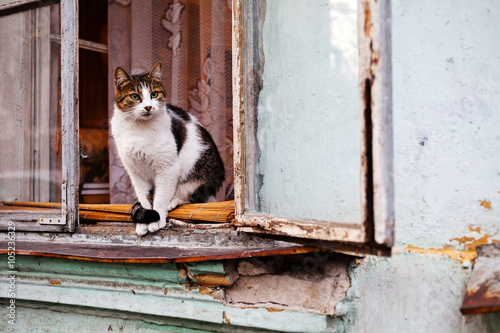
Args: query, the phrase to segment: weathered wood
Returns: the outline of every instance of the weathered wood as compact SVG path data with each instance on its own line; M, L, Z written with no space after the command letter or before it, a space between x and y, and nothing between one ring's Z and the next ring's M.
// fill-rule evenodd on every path
M75 231L78 221L79 180L80 172L79 137L79 123L78 90L79 83L78 76L78 0L67 0L61 2L61 85L62 127L62 185L63 189L62 200L62 214L66 217L67 227L68 231Z
M16 255L22 255L39 256L114 263L145 263L196 262L214 260L245 258L260 256L264 256L294 254L316 252L316 248L303 246L277 247L272 249L264 248L248 248L250 249L214 247L210 248L201 247L197 248L189 247L130 246L103 244L99 245L95 244L69 244L57 243L16 241ZM0 254L4 254L8 252L7 241L0 241Z
M78 39L79 47L80 49L84 49L101 53L107 54L108 52L108 46L105 44L98 43L81 39ZM61 44L61 36L56 34L50 34L50 39L56 43Z
M311 220L295 220L269 216L265 214L244 214L240 219L236 219L233 224L240 227L241 231L250 232L264 233L322 240L337 240L349 242L358 242L362 238L360 225L345 224L332 222L328 223Z
M8 227L14 227L16 232L21 231L40 232L38 231L55 232L63 232L66 226L56 225L40 225L38 222L40 217L44 217L57 219L61 217L60 213L60 209L46 209L19 207L0 207L0 231L11 231Z
M214 73L225 73L226 39L227 34L225 32L229 24L224 13L226 12L227 1L221 0L212 0L211 3L210 48L211 71ZM226 94L221 92L226 92L226 79L224 75L210 75L210 88L208 92L209 103L207 112L211 115L219 115L222 109L226 114ZM210 123L209 131L215 144L221 152L225 145L226 135L226 122L220 121L215 121ZM225 190L219 190L215 197L215 200L225 200Z
M346 226L333 222L308 221L288 219L264 215L250 215L249 209L255 209L257 205L249 195L248 186L252 186L256 173L253 167L255 155L249 154L248 150L255 150L259 148L252 140L256 126L252 100L258 93L255 86L259 78L255 77L261 69L255 67L263 61L262 56L253 49L262 47L253 35L259 24L256 20L256 5L238 0L233 0L233 107L234 141L235 197L235 223L241 231L263 233L294 237L367 244L390 246L394 244L393 227L392 139L392 119L390 23L390 0L358 0L358 29L360 56L359 69L362 131L363 135L361 183L363 212L360 224Z
M391 23L390 0L359 0L358 5L358 26L360 65L360 79L362 106L369 125L371 121L371 128L365 128L365 135L369 133L370 147L366 148L371 152L370 160L372 172L371 184L365 184L365 188L372 192L372 198L368 199L367 205L373 204L373 235L375 243L390 246L394 245L394 211L393 204L394 200L393 181L393 144L392 121L392 81L391 58Z
M13 14L38 8L58 3L60 0L5 0L0 2L0 17Z
M242 216L245 210L245 159L244 112L244 85L243 62L243 16L242 0L233 0L232 11L232 69L233 73L232 77L233 81L233 135L234 183L235 205L235 216Z
M242 3L242 12L244 13L242 17L243 39L243 53L242 57L243 65L243 87L245 88L243 100L244 106L244 142L242 142L244 154L245 168L245 175L258 175L257 167L260 151L257 135L258 121L258 112L259 94L263 87L262 78L264 67L264 56L262 36L263 25L265 18L266 3L261 1L258 2L246 1ZM245 205L246 211L260 211L260 202L257 196L260 184L257 177L245 177L244 187L245 195Z

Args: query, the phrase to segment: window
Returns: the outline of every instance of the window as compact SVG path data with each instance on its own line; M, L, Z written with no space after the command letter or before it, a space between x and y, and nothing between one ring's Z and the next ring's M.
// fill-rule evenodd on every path
M379 248L389 247L393 244L391 94L389 5L384 1L293 1L264 1L237 1L234 9L234 77L235 171L236 223L245 231L330 241L339 241Z
M386 254L393 243L390 30L390 9L387 1L361 0L356 5L347 0L316 0L309 2L295 0L251 1L236 0L232 2L220 1L220 6L232 11L232 76L211 77L211 70L222 71L231 68L231 50L227 51L225 38L219 38L220 44L207 46L205 56L194 69L201 79L194 84L198 87L188 93L172 87L172 102L178 104L184 97L198 117L206 117L210 106L216 105L233 112L234 136L234 173L235 225L240 231L322 241L320 245L329 247L346 244L345 248ZM51 124L47 133L26 130L26 142L42 142L49 155L48 159L39 159L50 166L39 169L51 176L22 179L20 184L40 188L39 195L19 196L20 200L45 201L61 199L62 209L48 218L65 224L60 226L42 225L37 230L75 231L78 226L80 163L79 139L82 122L92 127L92 121L79 106L88 103L87 97L79 94L78 50L82 48L105 54L108 48L99 40L78 40L78 6L76 0L60 2L61 117L57 116L57 104L53 107L53 95L45 104L50 105L44 113L27 106L27 119ZM195 43L185 35L179 34L179 17L188 4L176 0L161 5L165 30L157 31L147 17L136 17L136 26L132 28L110 24L109 30L125 29L109 47L118 58L110 58L110 68L123 64L116 61L128 62L132 71L146 70L167 46L177 53L179 43ZM7 5L6 10L18 9L16 14L0 17L0 24L17 16L36 16L45 11L53 14L55 6L19 11L26 8ZM230 92L207 104L203 94L207 89L232 91L233 102L231 107ZM123 42L131 42L132 56L120 54L112 49ZM120 0L115 6L135 6L132 12L140 13L149 7ZM45 85L37 82L29 91L42 98ZM21 224L25 216L16 211L1 218L4 223L15 216ZM41 61L56 63L52 54L49 59L27 58L37 69ZM194 13L215 10L202 1ZM39 216L37 212L22 212L39 221L46 222L46 216ZM126 35L150 34L155 31L151 38L126 39ZM29 175L38 171L36 161L26 165ZM53 41L58 39L51 20L48 34ZM123 181L110 174L110 189ZM14 153L17 158L26 155L22 150L25 146L19 145ZM220 150L229 137L218 137L216 141ZM178 71L184 64L173 61L171 71ZM203 34L202 23L191 24L189 29L197 29ZM37 179L50 179L49 185L39 185ZM212 59L219 56L219 67L213 68ZM23 35L31 44L32 33L28 32ZM51 74L35 76L51 81ZM62 190L54 197L59 179ZM126 189L120 199L129 200ZM44 105L30 100L27 105ZM227 194L233 190L230 185L225 188ZM28 127L28 120L23 120L23 126ZM30 146L28 151L40 151ZM37 20L33 27L40 29ZM149 44L159 43L156 49Z
M61 5L61 11L68 14L61 15L60 30L58 19L58 6L41 6L42 2L25 1L3 2L0 7L2 31L11 31L5 37L13 40L2 40L2 50L6 53L4 59L12 59L12 53L16 54L18 61L4 68L6 79L1 87L4 106L1 111L5 120L1 149L4 156L2 169L1 184L3 200L44 201L61 201L61 209L41 213L37 210L23 211L23 214L2 214L2 222L15 219L19 230L73 231L76 225L78 206L77 200L79 163L78 127L75 123L78 119L78 79L74 69L77 62L76 51L79 43L75 42L78 30L74 18L76 11L76 4L65 0ZM53 1L47 1L42 5L50 5ZM61 85L59 93L59 76L61 76ZM60 39L60 46L53 42ZM15 118L11 111L15 109Z

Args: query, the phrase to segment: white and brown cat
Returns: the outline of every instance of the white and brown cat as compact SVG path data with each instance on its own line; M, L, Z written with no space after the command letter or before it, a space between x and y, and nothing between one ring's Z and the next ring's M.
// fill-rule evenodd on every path
M131 180L137 196L132 212L132 218L136 223L136 234L141 235L156 231L166 226L168 212L181 204L212 201L220 188L225 178L224 166L216 146L207 130L201 125L195 117L178 107L167 104L165 91L162 85L162 64L158 61L149 73L138 75L129 75L122 67L117 67L114 72L115 86L115 108L111 123L111 131L117 147L118 154Z

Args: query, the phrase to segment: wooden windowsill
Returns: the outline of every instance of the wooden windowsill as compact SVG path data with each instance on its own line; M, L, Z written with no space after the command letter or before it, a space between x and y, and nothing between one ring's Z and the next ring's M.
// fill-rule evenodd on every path
M278 247L272 249L262 248L257 248L245 250L238 248L198 248L137 246L81 244L70 244L56 243L48 244L45 242L16 242L16 255L38 256L113 263L179 263L234 259L267 256L309 253L317 250L313 248L300 246ZM0 254L7 254L7 242L0 242Z
M142 236L135 235L135 226L130 223L102 222L89 226L79 227L75 233L46 233L16 232L15 248L16 255L39 256L114 263L175 263L233 259L254 257L318 252L318 248L289 242L262 238L248 234L240 233L229 228L199 230L201 229L179 228L164 229L155 233ZM0 254L8 254L8 233L0 233Z

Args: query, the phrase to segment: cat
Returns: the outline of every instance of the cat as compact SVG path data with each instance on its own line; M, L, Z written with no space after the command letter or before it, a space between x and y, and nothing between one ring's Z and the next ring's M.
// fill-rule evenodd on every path
M182 204L212 201L225 180L224 165L212 137L193 115L178 107L166 103L167 96L162 84L162 64L158 61L149 72L141 75L130 75L122 67L117 67L114 72L115 88L115 102L114 113L111 120L111 132L116 144L118 154L130 178L137 197L132 212L132 218L136 223L136 234L143 235L153 233L166 226L169 211Z

